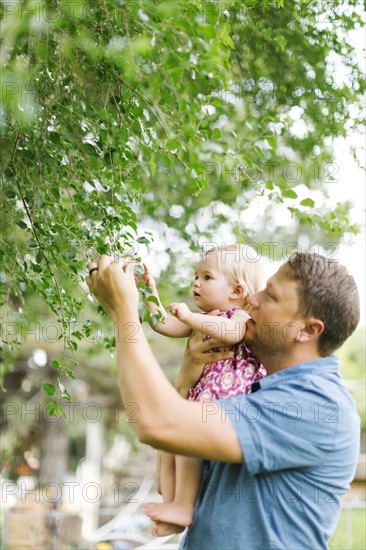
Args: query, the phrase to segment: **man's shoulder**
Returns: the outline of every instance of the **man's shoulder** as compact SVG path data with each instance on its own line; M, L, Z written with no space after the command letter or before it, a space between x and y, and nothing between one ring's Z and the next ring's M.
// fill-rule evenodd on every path
M303 376L299 376L279 377L278 383L269 383L270 378L277 376L271 375L257 382L260 387L253 393L220 400L220 406L233 425L239 439L247 467L251 475L289 468L321 468L323 462L331 456L328 470L334 463L336 470L340 463L347 466L347 480L353 470L358 451L360 420L353 400L338 377L325 382L322 376L313 375Z
M258 411L257 416L264 419L268 416L272 422L277 417L279 422L284 421L297 423L301 425L304 421L311 424L319 422L325 427L330 428L341 422L343 426L357 427L359 420L354 400L346 388L337 370L331 368L327 370L316 369L314 364L312 368L302 370L296 366L264 377L256 382L255 392L221 400L221 408L229 410L233 407L243 411ZM323 367L326 362L322 362Z

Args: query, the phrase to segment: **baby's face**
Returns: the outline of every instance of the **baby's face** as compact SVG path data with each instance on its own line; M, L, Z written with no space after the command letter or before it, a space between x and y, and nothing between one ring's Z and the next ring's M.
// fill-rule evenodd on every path
M197 266L192 292L192 297L196 306L203 311L208 312L217 309L221 311L225 311L231 308L230 296L234 288L230 282L220 263L219 258L217 254L210 254L203 257Z

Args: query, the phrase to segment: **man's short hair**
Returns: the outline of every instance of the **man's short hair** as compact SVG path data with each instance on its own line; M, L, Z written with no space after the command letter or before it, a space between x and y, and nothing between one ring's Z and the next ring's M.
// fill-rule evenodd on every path
M314 317L323 321L325 328L318 340L318 347L320 355L324 357L331 354L344 343L355 330L359 322L360 314L360 307L358 290L353 277L348 272L345 266L339 264L336 260L332 260L321 255L313 253L295 252L283 266L284 272L290 279L298 282L299 309L298 313L305 317Z

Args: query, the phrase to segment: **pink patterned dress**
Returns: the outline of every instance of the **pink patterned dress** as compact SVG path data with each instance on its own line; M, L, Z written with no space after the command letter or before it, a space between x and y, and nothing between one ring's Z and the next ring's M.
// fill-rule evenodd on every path
M221 351L234 350L234 356L224 360L211 362L205 365L200 378L194 388L189 389L188 399L199 402L210 401L251 392L252 384L264 377L267 373L265 368L255 357L244 343L241 342L237 344L223 348L217 348L216 351ZM230 319L237 307L226 312L221 312L218 316L225 316Z

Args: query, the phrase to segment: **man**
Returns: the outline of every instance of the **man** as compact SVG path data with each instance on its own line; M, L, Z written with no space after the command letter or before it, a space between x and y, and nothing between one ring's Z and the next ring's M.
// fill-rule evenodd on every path
M245 336L246 341L267 369L269 375L254 387L252 394L228 398L215 403L188 402L173 389L156 362L141 328L137 311L138 295L133 273L133 264L123 264L103 255L98 264L89 264L88 286L116 323L117 359L121 391L124 403L133 402L138 404L137 435L141 441L168 452L204 458L204 470L200 495L197 500L192 524L187 531L183 544L185 549L305 549L326 548L328 540L335 530L340 515L340 500L353 477L359 448L359 419L353 402L340 380L338 358L330 355L353 333L359 321L359 299L355 282L342 265L315 254L295 253L268 282L266 288L249 299L252 309ZM191 355L188 349L183 370L187 373ZM201 361L213 360L215 354L209 353Z

